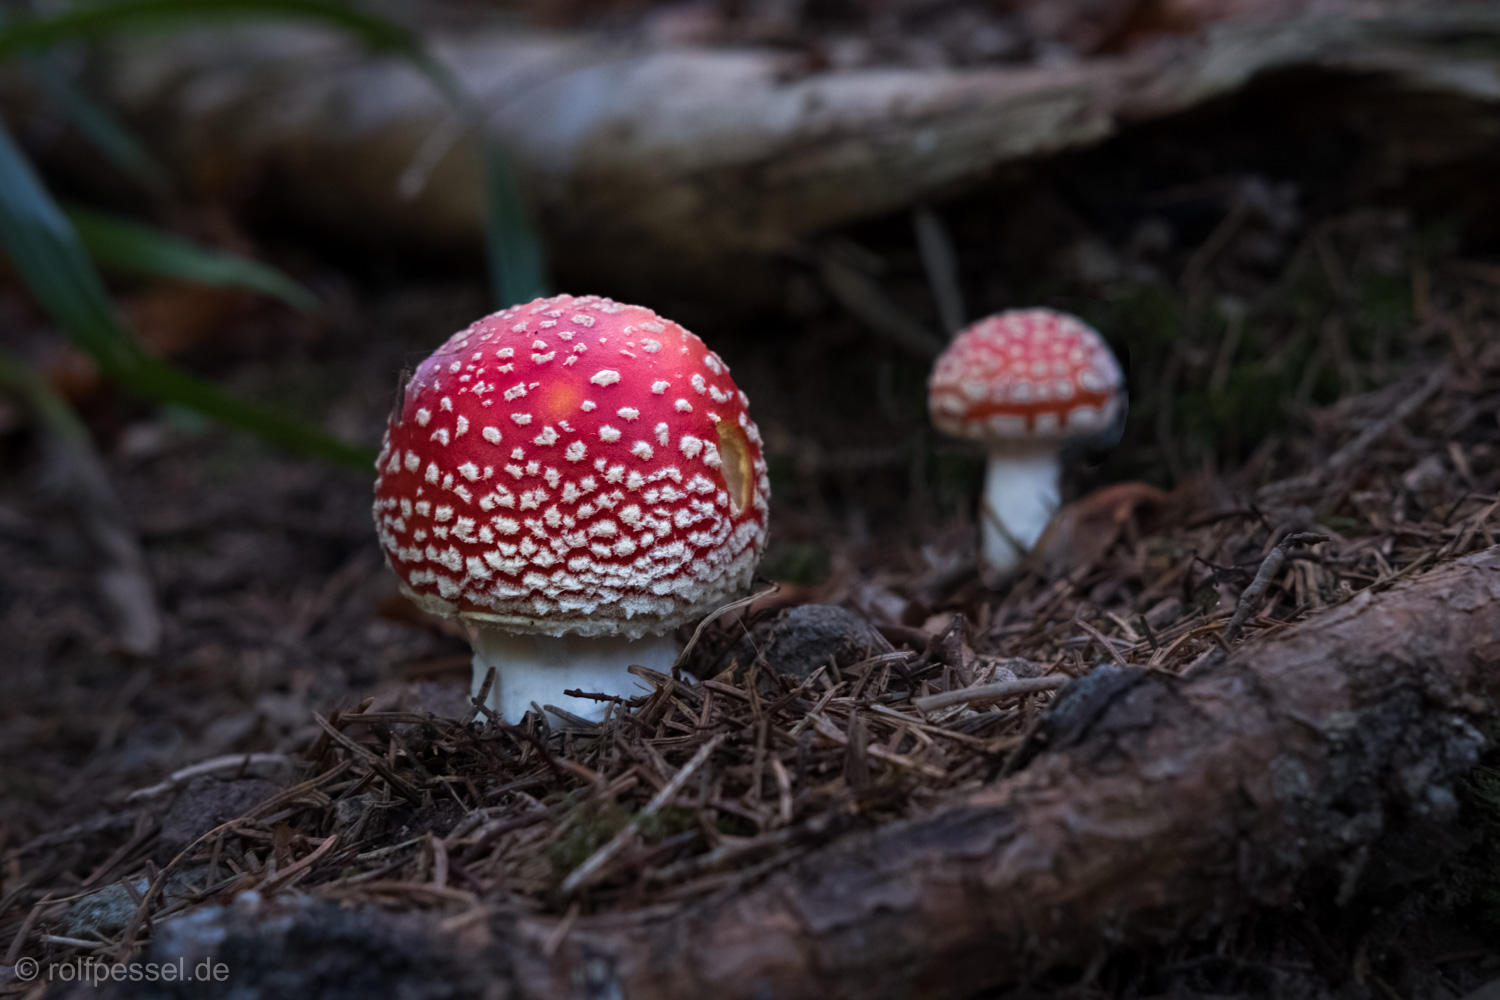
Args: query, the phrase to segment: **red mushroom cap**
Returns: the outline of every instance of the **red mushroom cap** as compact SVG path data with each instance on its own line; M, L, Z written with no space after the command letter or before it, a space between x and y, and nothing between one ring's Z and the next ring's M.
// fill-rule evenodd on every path
M981 320L958 334L936 364L929 381L929 409L934 426L951 435L998 442L1055 441L1100 430L1114 420L1121 402L1122 372L1107 344L1097 332L1073 316L1039 308L1007 311Z
M408 597L434 614L470 616L518 632L643 635L671 629L747 588L766 541L769 487L759 432L723 360L681 326L646 309L596 297L560 295L505 309L454 335L418 368L387 431L377 468L375 519L382 546Z

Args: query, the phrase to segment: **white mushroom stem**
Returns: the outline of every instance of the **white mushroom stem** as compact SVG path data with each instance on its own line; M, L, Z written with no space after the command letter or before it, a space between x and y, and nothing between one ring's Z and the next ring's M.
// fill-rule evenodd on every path
M626 670L629 665L637 665L668 673L679 652L671 634L632 639L616 636L587 637L575 635L555 636L510 633L494 627L478 626L473 629L473 695L477 696L490 667L497 673L485 704L508 722L517 723L534 702L539 706L552 705L589 721L601 720L609 702L565 696L566 689L628 698L645 692L644 682Z
M984 490L981 502L981 567L988 575L997 576L1015 569L1035 545L1060 504L1060 458L1056 442L1029 445L1011 445L991 451L987 466Z

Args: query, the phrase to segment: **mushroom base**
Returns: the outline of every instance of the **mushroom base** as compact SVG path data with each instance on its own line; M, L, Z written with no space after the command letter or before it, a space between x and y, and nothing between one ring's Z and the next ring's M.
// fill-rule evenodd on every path
M1056 444L1051 443L1032 449L1017 448L990 452L980 512L981 530L981 573L988 582L1003 578L1018 566L1035 545L1060 505L1060 464Z
M497 673L485 704L508 722L517 723L534 702L539 706L552 705L592 722L603 718L608 702L565 696L565 689L630 698L645 691L644 683L626 670L630 664L668 673L679 654L676 641L670 634L630 639L622 637L600 636L517 634L480 626L473 631L473 693L476 697L491 666Z

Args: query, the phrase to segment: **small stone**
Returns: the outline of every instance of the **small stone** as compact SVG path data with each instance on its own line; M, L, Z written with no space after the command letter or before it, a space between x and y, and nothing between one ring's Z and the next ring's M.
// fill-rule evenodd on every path
M69 937L88 939L112 935L124 929L135 917L139 908L138 897L143 897L149 891L149 880L141 875L130 880L130 887L136 891L134 896L126 887L124 879L119 879L74 901L59 920L56 933ZM196 887L201 888L205 872L202 865L181 870L168 879L162 890L162 900L171 900Z
M839 666L847 666L892 649L891 645L867 620L844 608L830 605L806 604L785 611L775 619L756 626L721 658L714 672L725 670L733 663L741 670L748 668L759 652L778 673L803 678L833 659Z
M226 780L212 776L201 776L190 781L181 789L161 820L160 837L156 854L160 864L169 861L199 837L216 827L240 816L280 791L279 785L261 778Z

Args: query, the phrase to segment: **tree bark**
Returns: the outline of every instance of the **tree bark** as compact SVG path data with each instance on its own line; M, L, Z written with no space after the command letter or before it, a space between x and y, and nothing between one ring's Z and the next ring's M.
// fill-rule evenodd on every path
M1123 670L1069 686L1050 712L1045 744L1022 769L926 817L840 838L751 887L665 916L627 913L581 918L557 943L558 921L503 913L452 936L438 933L435 919L345 911L311 901L272 902L161 922L153 956L245 956L232 979L240 997L288 989L290 941L321 957L303 964L325 978L352 921L368 957L350 973L388 967L419 997L458 993L510 997L780 998L967 997L1060 964L1084 963L1116 946L1168 942L1215 925L1252 904L1284 902L1310 877L1334 877L1348 894L1358 890L1366 862L1385 836L1451 820L1457 809L1453 783L1473 766L1486 741L1476 726L1493 718L1500 689L1500 552L1497 545L1378 592L1370 591L1269 638L1253 641L1218 664L1189 676ZM255 955L282 964L257 979Z

